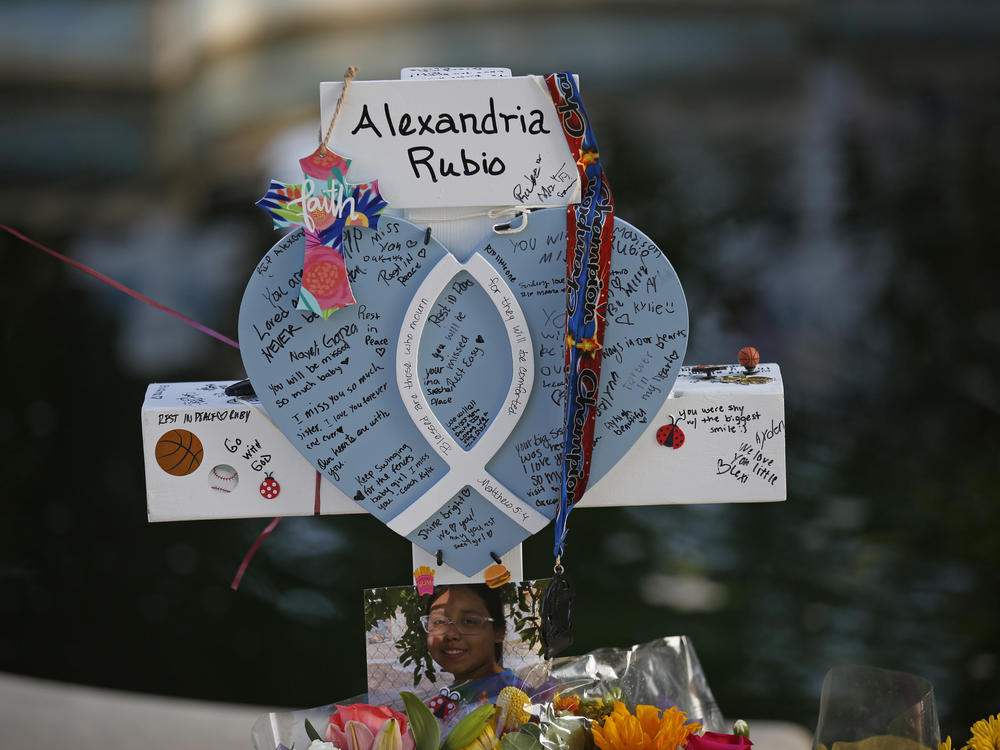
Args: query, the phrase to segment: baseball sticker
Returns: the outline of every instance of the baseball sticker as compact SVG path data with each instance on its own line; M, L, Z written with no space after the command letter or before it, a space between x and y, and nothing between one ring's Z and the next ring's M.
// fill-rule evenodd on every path
M203 445L199 438L193 433L184 429L175 429L169 431L160 437L155 447L155 457L158 464L164 471L171 475L180 477L189 475L200 466L203 456Z
M237 487L239 480L237 471L231 466L227 464L219 464L212 468L208 478L209 485L212 490L222 493L230 493Z

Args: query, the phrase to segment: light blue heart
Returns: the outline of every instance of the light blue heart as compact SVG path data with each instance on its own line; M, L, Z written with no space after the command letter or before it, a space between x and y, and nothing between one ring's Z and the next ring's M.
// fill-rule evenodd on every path
M238 327L245 368L268 415L319 472L386 524L428 492L448 472L448 465L431 448L404 408L396 383L396 342L414 291L447 251L420 227L386 216L378 230L348 228L344 247L357 304L340 310L326 321L295 309L304 252L303 233L297 230L275 245L258 264L244 294ZM678 278L663 254L639 231L617 218L590 483L598 481L646 431L670 391L685 354L688 324L687 308ZM562 433L565 294L565 209L532 212L525 231L515 235L491 235L477 250L509 284L528 322L535 359L535 380L525 411L510 436L485 467L526 504L551 520L557 507ZM458 445L467 450L475 444L497 414L514 374L505 327L483 287L463 270L448 283L432 304L419 349L417 377L438 419ZM470 487L435 504L437 508L406 537L467 576L474 574L526 538L529 532Z

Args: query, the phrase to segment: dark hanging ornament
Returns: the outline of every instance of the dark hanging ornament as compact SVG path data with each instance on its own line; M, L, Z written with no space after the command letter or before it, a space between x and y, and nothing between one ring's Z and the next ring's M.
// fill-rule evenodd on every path
M541 613L542 636L544 649L544 658L549 659L566 649L573 641L573 610L575 595L574 585L561 563L557 562L552 579L544 595Z

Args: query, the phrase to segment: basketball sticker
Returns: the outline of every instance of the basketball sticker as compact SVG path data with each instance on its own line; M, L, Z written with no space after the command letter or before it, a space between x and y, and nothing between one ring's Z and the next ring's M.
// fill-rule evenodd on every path
M158 464L164 471L173 476L186 476L192 473L200 466L203 456L203 446L199 438L193 433L184 429L175 429L169 431L158 439L155 449L155 457Z
M222 493L230 493L237 487L239 480L237 471L231 466L227 464L220 464L212 468L208 478L209 485L212 490Z
M760 355L757 349L750 346L748 346L741 349L738 353L738 362L744 367L748 373L753 372L760 361Z

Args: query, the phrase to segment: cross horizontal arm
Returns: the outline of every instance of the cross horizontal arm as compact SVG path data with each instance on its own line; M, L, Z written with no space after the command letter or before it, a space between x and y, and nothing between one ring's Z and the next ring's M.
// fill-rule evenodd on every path
M272 424L256 402L225 396L227 382L150 384L141 412L149 521L261 517L365 512L354 500L325 479L317 483L315 469ZM708 378L684 367L672 393L631 450L587 491L579 507L778 501L786 498L783 386L778 365L764 364L748 377L740 366L728 366ZM170 431L189 431L202 445L197 467L187 474L169 473L157 459L157 445ZM262 494L260 487L270 474L281 490L271 498ZM601 414L601 419L624 423L637 415ZM523 471L534 472L527 453ZM385 471L394 470L389 456Z

